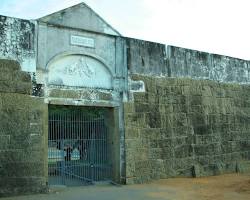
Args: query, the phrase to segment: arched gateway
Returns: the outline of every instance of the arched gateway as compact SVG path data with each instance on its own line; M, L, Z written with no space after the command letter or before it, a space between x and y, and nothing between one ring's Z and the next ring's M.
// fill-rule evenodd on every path
M112 181L113 179L112 143L112 138L111 136L113 127L108 127L112 120L108 116L111 111L112 114L112 108L96 107L96 105L90 106L83 105L79 106L73 106L71 101L68 105L63 105L53 104L49 105L48 144L48 172L50 185L82 185L91 184L97 181ZM108 67L96 58L90 56L79 54L68 54L70 55L57 56L50 61L47 66L47 88L57 88L58 92L70 93L68 88L78 89L81 94L90 90L94 93L99 89L108 91L112 91L113 87L112 74ZM90 99L95 98L90 95ZM72 101L72 97L69 97Z

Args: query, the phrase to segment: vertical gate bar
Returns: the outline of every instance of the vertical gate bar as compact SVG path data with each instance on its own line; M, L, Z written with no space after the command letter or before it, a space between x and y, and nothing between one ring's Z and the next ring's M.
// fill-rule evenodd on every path
M55 140L56 144L58 148L56 149L57 151L55 152L56 164L55 166L56 170L56 184L60 184L61 180L61 175L60 177L61 173L61 165L59 165L60 159L59 155L60 153L61 144L59 143L58 142L58 132L57 127L58 125L56 119L56 115L54 111L52 115L53 117L53 137Z
M72 170L72 164L74 168L74 166L72 162L73 158L72 157L72 150L73 138L75 123L75 116L74 118L75 107L74 109L70 109L71 114L72 118L71 125L72 123L71 132L69 136L68 135L69 139L68 138L69 142L69 150L70 158L68 162L69 166L69 174L70 172L69 176L70 182L72 178L73 180L73 176L70 174L74 174L74 170Z
M95 173L95 181L97 181L97 173L98 169L97 160L97 137L95 127L95 120L96 116L93 116L92 122L93 124L93 131L94 145L94 161L95 165L94 169Z
M98 155L99 157L99 148L98 150L99 142L99 135L97 129L97 123L99 116L95 116L94 123L94 127L95 135L96 143L95 148L96 154L95 152L96 156L95 154L96 158L96 167L97 165L96 170L96 180L99 181L99 172L100 170L99 159Z
M54 177L53 176L55 176L56 172L56 167L55 169L54 161L53 161L55 156L52 151L53 151L54 141L52 140L55 140L53 133L53 129L54 127L53 122L53 118L50 111L49 109L49 135L48 139L49 139L48 145L49 143L48 150L50 154L49 153L51 160L50 158L50 163L48 160L49 167L48 165L49 171L50 172L51 172L50 176L52 176L51 181Z
M48 158L47 157L48 160L48 178L51 178L49 176L51 176L51 171L53 170L50 170L51 164L50 166L51 161L50 163L51 159L50 145L51 147L50 142L51 141L50 134L50 129L51 125L50 120L50 113L48 113L48 148L47 146L48 150L48 156L47 154ZM50 185L50 181L49 179L49 183Z
M84 126L82 132L82 133L84 136L85 141L86 145L85 150L84 150L86 155L85 156L84 174L85 177L88 178L89 178L88 172L89 158L89 148L88 133L88 124L86 122L85 114L83 111L82 116L82 121Z
M74 127L73 139L72 144L72 158L73 156L72 163L73 165L72 170L74 175L78 175L77 171L79 167L77 166L76 161L76 157L74 153L77 152L73 149L77 146L75 145L78 145L77 140L77 111L75 108L74 114L75 118Z
M91 123L91 118L92 117L88 116L89 126L89 132L90 146L90 166L91 164L90 169L91 177L92 181L94 181L93 178L93 170L92 166L93 158L92 154L93 146L92 136L91 129L92 124Z
M93 145L93 161L94 167L93 165L94 177L95 182L96 180L96 139L94 127L94 115L92 115L92 121L91 119L92 127L92 131Z
M90 128L90 125L86 114L84 117L86 119L84 119L86 123L87 127L87 134L88 148L88 149L87 153L88 159L87 174L90 179L91 179L91 174L90 163L91 165L90 161L91 163L90 156L90 151L91 145L89 137L90 136L89 132Z
M103 167L102 172L103 174L102 175L104 180L106 177L106 170L105 155L105 148L104 150L105 145L104 140L105 142L104 138L105 139L104 127L103 126L102 119L100 119L100 122L102 134L102 159Z
M93 123L93 113L90 117L91 129L91 134L92 146L92 150L91 148L92 152L91 151L92 155L91 153L92 158L92 172L94 182L95 180L95 142L94 138Z
M56 145L56 147L60 145L57 144L57 135L55 135L55 115L52 111L51 115L52 119L52 128L51 132L52 130L51 136L53 139ZM58 152L57 150L58 148L56 148L56 150L53 154L53 158L54 156L56 163L55 161L54 169L55 167L54 171L55 169L54 173L55 172L53 179L55 179L56 184L58 184L58 172L59 174L57 167Z
M56 148L55 154L52 156L54 156L56 161L55 168L55 173L56 171L55 176L56 184L59 184L60 179L59 174L60 176L60 169L58 169L58 164L57 164L59 159L58 158L58 151L59 153L60 144L58 144L57 137L58 137L58 133L56 131L56 124L55 120L56 118L55 113L52 113L52 118L53 124L52 135L54 140L56 144L56 147L59 147L59 148Z
M105 125L104 121L104 117L102 120L102 122L104 131L105 139L105 147L104 145L105 151L104 150L105 154L106 164L106 168L105 173L106 171L105 179L108 179L109 177L109 160L110 160L109 158L110 156L108 151L107 150L109 143L108 144L108 139Z
M69 122L69 130L65 132L64 133L64 141L66 157L65 163L66 169L64 170L68 171L67 167L69 163L70 157L70 142L69 144L71 131L72 126L71 115L72 115L71 112L71 106L70 109L66 109L67 114L69 118L67 122L68 124ZM70 181L67 173L66 176L67 185L69 180Z
M83 119L84 128L82 134L84 134L85 144L86 142L85 153L86 154L85 157L86 155L85 159L86 157L85 162L85 169L84 167L85 171L84 169L85 178L86 177L90 179L89 172L89 147L88 132L88 122L86 120L86 116L85 114L87 113L83 113L82 118L83 116L82 121Z
M81 127L80 114L80 110L77 114L78 125L77 132L77 139L78 141L76 142L79 142L78 146L75 148L77 148L76 152L78 152L76 160L76 164L79 166L79 170L78 168L77 173L82 177L83 177L81 172L82 166L80 162L81 158L81 154L80 152L82 148L82 144L80 132ZM82 185L82 180L81 183ZM78 157L79 155L79 159Z
M105 164L105 176L104 176L106 181L107 177L107 167L108 164L107 160L108 162L107 158L108 154L107 156L107 143L108 145L107 141L107 137L104 125L104 119L102 119L102 127L104 135L105 141L103 148L104 148L104 152Z
M63 145L62 136L60 130L60 124L59 117L55 112L55 118L56 128L55 126L57 134L58 135L57 138L58 141L60 146L60 151L58 151L59 156L58 154L59 157L60 155L59 160L59 168L60 174L59 172L60 177L60 181L62 185L63 183L63 176L62 178L63 172L63 163L62 156L63 152L62 154Z
M77 146L76 141L76 136L75 138L77 125L76 122L77 124L76 115L76 106L73 113L74 113L74 125L72 139L72 151L71 155L72 157L72 161L71 161L73 166L72 166L71 170L73 175L77 175L77 171L78 167L75 163L75 155L73 154L74 152L74 148L76 144Z
M100 158L100 163L101 169L100 174L100 178L103 179L103 133L102 132L100 118L98 122L98 123L100 135L100 140L101 138L100 143L100 155L101 153Z
M58 151L56 151L56 160L59 160L56 163L57 176L56 179L57 184L61 184L62 181L61 176L61 162L60 164L61 158L60 160L61 156L61 145L62 145L59 140L59 138L58 140L59 134L58 125L57 116L55 112L53 114L53 118L54 128L53 133L55 137L54 137L59 147Z
M54 120L55 126L55 130L54 130L56 134L56 139L59 149L58 147L57 155L58 163L57 161L58 175L58 184L63 184L63 180L62 178L63 170L62 172L63 168L62 169L63 165L63 158L62 160L63 152L63 148L62 137L60 131L60 124L59 117L57 111L57 109L54 113Z
M67 139L68 147L69 151L68 149L69 158L67 162L67 166L69 166L69 170L71 166L71 161L72 159L71 154L71 150L72 134L74 126L74 111L73 109L75 108L70 108L68 112L70 113L70 131L71 132L67 133ZM71 172L71 171L70 169L69 172L68 176L69 182L73 181L71 175L70 176Z
M82 145L84 144L82 140L85 137L82 134L83 123L82 122L82 112L83 111L79 112L79 134L78 132L79 136L80 144L79 148L80 146L79 151L79 165L81 166L79 170L79 172L83 178L85 176L84 173L84 168L85 166L83 164L83 154L84 152L83 147Z
M101 162L101 137L100 126L100 122L99 124L100 119L98 117L97 125L97 129L99 141L98 148L99 160L98 158L99 166L99 175L98 179L101 180L102 179L101 176L102 167Z
M103 136L103 155L104 169L104 179L106 179L107 175L106 176L107 170L107 157L106 148L107 144L106 137L105 129L103 121L103 118L101 121Z
M92 122L93 115L91 115L90 118L90 123L91 127L90 125L91 130L90 128L91 140L91 163L92 167L91 165L92 169L91 167L92 171L91 169L92 175L92 180L95 181L95 176L94 178L95 173L94 166L94 140L93 125L93 120Z
M53 119L53 115L51 115L50 111L49 114L49 126L50 124L49 129L49 150L51 153L52 160L51 158L52 161L55 156L53 153L54 152L51 152L53 148L52 149L53 145L52 146L52 148L50 144L53 144L54 142L53 140L55 140L53 131L54 127ZM52 172L51 174L52 178L51 180L53 180L54 177L52 177L56 175L56 166L52 164L55 162L51 162L51 166L49 163L49 168L50 168ZM51 141L52 140L52 143Z
M103 174L102 173L103 179L106 179L106 170L105 155L105 148L104 150L105 144L105 134L103 124L102 118L101 117L100 122L102 134L102 160L103 166L102 170Z
M96 141L97 143L96 139L95 124L95 117L93 114L92 119L92 125L93 139L94 142L93 145L94 143L93 148L94 146L93 154L94 160L93 158L94 166L94 178L96 182L97 169L96 156L97 153L96 148Z
M98 152L97 150L98 154L98 166L99 166L98 170L99 168L98 173L98 180L101 180L100 174L101 174L102 167L100 163L101 153L100 145L101 143L101 138L99 127L100 129L99 124L100 112L98 118L96 121L96 131L98 135L98 143L97 148Z
M101 155L102 153L101 158L102 170L102 174L101 175L103 180L104 174L104 168L103 155L104 155L103 148L104 144L103 146L103 137L104 139L103 135L104 136L102 128L101 118L99 122L100 126L101 138L102 138L101 143Z
M69 162L70 170L70 174L72 174L73 175L75 171L75 168L77 167L74 166L72 154L74 152L72 151L74 139L75 125L75 107L72 111L71 109L72 117L72 123L71 121L72 126L71 133L69 137L70 149L70 155L71 157ZM74 182L75 181L73 176L70 176L70 180L71 178Z
M88 154L89 146L87 138L89 136L87 135L88 133L87 131L88 127L86 123L85 117L85 113L83 111L82 113L82 125L83 123L82 132L81 134L83 135L85 145L87 145L84 148L85 159L84 166L84 172L83 172L85 177L88 178L89 178L88 173L88 158L89 160L88 156L89 156Z
M82 143L84 146L82 147L82 151L84 151L80 154L82 154L81 157L81 162L83 165L82 169L81 167L81 172L82 176L86 177L86 157L87 159L86 155L87 156L85 148L86 148L86 144L87 144L85 140L85 136L86 137L84 132L85 128L85 126L83 118L83 113L82 110L80 114L81 118L80 117L81 121L81 126L80 133L81 137L79 138L83 139Z
M96 122L97 124L98 142L98 148L97 146L98 150L98 159L99 171L98 175L99 173L98 179L100 180L102 179L101 175L102 171L101 159L102 155L100 154L102 154L101 143L101 138L100 123L100 112L97 120Z
M89 122L87 117L87 113L85 113L84 117L84 121L86 125L86 138L88 146L87 149L88 147L87 152L87 161L86 170L86 174L89 179L91 179L91 175L90 162L91 162L90 159L90 144L89 135L89 131L90 127L89 126Z
M51 137L51 116L49 111L49 115L48 117L49 121L48 124L49 122L48 133L48 148L47 146L48 150L48 172L49 180L49 184L51 184L50 177L54 175L53 174L54 170L52 168L53 166L51 160L53 160L53 157L51 151L52 147L51 149L51 144L53 144L53 140L51 143L51 139L54 139L52 138Z
M55 168L56 170L56 183L59 184L60 184L61 179L60 178L61 169L58 167L62 167L59 165L58 166L58 161L56 160L59 160L58 157L61 158L59 157L60 149L60 143L57 143L58 142L58 138L57 125L58 125L56 121L56 115L57 114L53 113L53 138L55 139L57 146L59 146L59 150L55 152L56 162Z
M64 164L64 148L63 135L61 131L60 116L59 112L57 113L56 114L56 121L57 127L56 125L56 130L58 137L57 139L60 145L60 151L58 152L60 155L59 160L60 166L59 164L60 170L60 174L61 184L64 184L64 180L63 176L64 170L63 172L64 168L63 166Z
M58 155L60 151L60 144L58 142L58 133L56 131L56 116L54 112L52 114L53 125L53 129L52 131L54 132L52 132L54 140L56 143L56 151L54 156L55 156L56 163L55 166L55 172L56 172L55 176L56 180L56 184L59 184L60 182L60 165L58 165L59 160L60 161L58 157L60 156Z
M98 178L103 179L102 173L103 171L102 156L102 152L103 154L102 149L102 133L100 119L98 121L98 130L100 137L99 135L100 139L100 148L99 146L100 150L100 161L99 159L100 165L100 177Z
M58 148L56 148L56 152L55 150L53 157L55 157L55 160L56 162L54 166L55 170L55 173L53 179L54 177L56 181L55 181L57 185L59 181L59 176L57 175L61 173L58 170L58 164L57 166L58 160ZM55 115L54 113L50 114L52 115L52 135L53 139L56 144L56 147L60 145L57 142L57 135L55 131L56 127L54 126L56 126L55 119Z

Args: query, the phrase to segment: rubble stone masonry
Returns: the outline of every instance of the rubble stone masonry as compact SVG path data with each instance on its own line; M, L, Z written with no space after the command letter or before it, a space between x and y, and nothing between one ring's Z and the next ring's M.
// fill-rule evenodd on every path
M20 71L20 66L16 61L4 60L0 60L0 197L19 194L26 194L38 192L43 192L47 190L47 130L47 107L42 98L39 98L30 96L32 90L32 86L29 73Z
M214 175L230 172L241 171L250 158L250 86L235 84L226 84L205 80L198 80L174 78L159 78L152 76L132 75L131 79L136 81L140 80L144 81L146 90L145 92L137 92L133 93L133 101L124 104L126 161L126 180L127 184L138 183L143 183L151 180L163 178L184 176L189 177L194 176L194 177Z

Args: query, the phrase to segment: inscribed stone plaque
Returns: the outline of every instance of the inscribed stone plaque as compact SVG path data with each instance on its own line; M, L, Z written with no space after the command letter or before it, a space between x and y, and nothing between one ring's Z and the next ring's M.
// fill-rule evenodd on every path
M87 47L91 47L94 48L95 46L95 40L92 38L85 37L81 36L71 35L71 37L70 41L71 45L75 45Z

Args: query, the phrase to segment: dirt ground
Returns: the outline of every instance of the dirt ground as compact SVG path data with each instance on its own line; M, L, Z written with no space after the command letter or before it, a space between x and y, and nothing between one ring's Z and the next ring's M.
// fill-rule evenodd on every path
M161 191L148 193L148 195L154 198L170 199L183 200L250 200L250 175L229 174L227 175L215 176L211 177L199 178L181 178L169 179L157 181L151 184L158 186ZM172 197L164 191L165 188L170 188L174 191Z
M149 200L153 199L160 200L250 200L250 174L230 174L226 175L201 178L177 178L155 181L148 184L123 186L120 187L108 185L103 185L79 187L73 187L69 188L65 187L53 188L49 194L34 195L6 198L1 198L1 200L86 200L126 200Z

